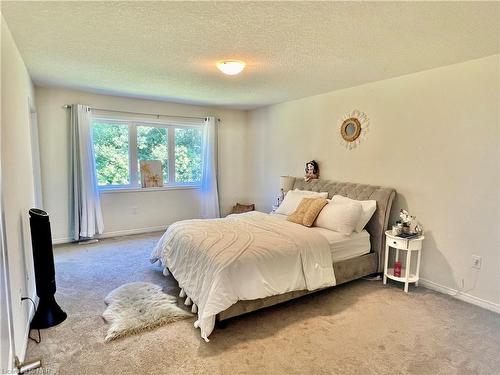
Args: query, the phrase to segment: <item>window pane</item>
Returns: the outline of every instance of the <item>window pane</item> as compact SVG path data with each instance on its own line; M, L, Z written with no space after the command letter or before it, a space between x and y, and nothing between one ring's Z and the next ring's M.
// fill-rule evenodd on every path
M96 120L93 123L93 138L98 184L102 186L109 185L125 185L130 183L129 168L129 150L128 125L124 124L109 123L104 121Z
M168 128L163 128L151 126L142 126L137 126L137 147L138 163L142 160L159 160L162 162L163 178L164 183L168 183ZM140 167L139 170L139 179L138 183L140 184Z
M202 128L175 128L175 182L185 183L188 182L200 182L201 180L202 167L201 163L202 133Z

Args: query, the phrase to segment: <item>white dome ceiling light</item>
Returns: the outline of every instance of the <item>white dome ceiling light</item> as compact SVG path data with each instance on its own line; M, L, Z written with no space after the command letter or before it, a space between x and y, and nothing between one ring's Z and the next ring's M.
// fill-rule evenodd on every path
M246 65L245 62L236 60L223 60L225 61L220 61L216 63L217 68L223 73L227 75L236 75L240 73L244 69Z

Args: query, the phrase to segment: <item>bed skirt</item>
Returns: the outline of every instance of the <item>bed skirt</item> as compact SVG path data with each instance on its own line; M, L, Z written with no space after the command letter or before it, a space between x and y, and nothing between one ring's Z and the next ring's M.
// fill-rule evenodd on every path
M373 252L368 254L334 263L334 268L336 280L336 285L344 283L370 275L378 272L378 254ZM250 300L241 300L227 309L218 314L216 318L217 321L222 321L244 314L268 307L309 294L313 293L317 291L300 290L272 296L260 299Z

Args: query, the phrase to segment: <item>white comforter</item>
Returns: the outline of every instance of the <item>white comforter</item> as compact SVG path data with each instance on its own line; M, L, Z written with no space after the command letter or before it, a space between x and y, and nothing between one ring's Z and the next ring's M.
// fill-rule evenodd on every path
M187 220L174 223L170 226L153 251L151 257L152 262L160 260L163 266L168 268L187 295L198 306L198 319L194 324L201 329L201 336L207 341L214 327L216 314L226 309L239 300L251 300L303 289L313 290L335 285L335 280L330 249L327 240L322 236L300 225L285 221L271 215L253 211L249 213L229 216L223 219L197 220Z

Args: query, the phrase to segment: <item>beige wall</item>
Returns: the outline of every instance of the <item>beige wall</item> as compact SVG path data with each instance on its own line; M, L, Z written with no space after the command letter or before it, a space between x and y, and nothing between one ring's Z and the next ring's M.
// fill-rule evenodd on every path
M29 325L29 312L31 308L29 301L21 302L21 296L34 297L34 282L30 232L29 227L28 210L33 207L34 199L33 172L30 133L30 121L29 100L34 98L32 82L6 23L2 15L1 22L1 166L2 194L5 223L5 232L11 290L13 324L16 353L22 360L24 356L27 342L27 329Z
M63 108L64 104L80 103L100 108L138 112L201 117L212 115L220 118L219 129L219 190L222 214L226 214L237 201L244 202L246 197L245 170L245 151L246 113L242 111L202 107L95 94L65 89L42 87L35 88L37 101L44 209L50 213L54 242L68 240L70 236L69 222L69 137L68 110ZM199 204L196 190L181 190L101 193L105 233L109 234L124 234L142 230L161 228L177 220L199 217Z
M322 178L390 186L397 188L398 194L393 213L404 207L420 220L426 231L421 276L438 287L457 289L462 278L469 297L479 303L484 302L500 312L499 165L499 79L500 55L494 56L289 102L256 110L249 114L249 141L252 145L249 171L253 198L260 210L269 210L279 187L278 176L285 174L303 175L304 162L313 159L319 161ZM337 137L339 119L347 112L357 108L367 113L370 119L370 132L359 148L349 151L340 145ZM474 253L483 257L483 267L478 273L471 268L471 258Z

